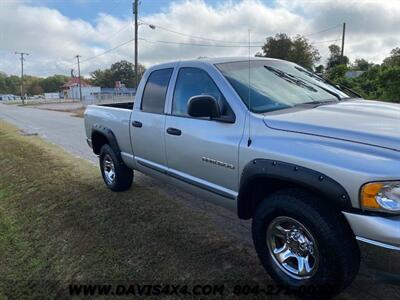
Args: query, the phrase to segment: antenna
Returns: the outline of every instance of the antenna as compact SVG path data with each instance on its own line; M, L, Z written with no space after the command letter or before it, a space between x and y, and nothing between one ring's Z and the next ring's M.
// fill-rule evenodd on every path
M251 74L250 70L251 64L250 58L251 52L251 31L252 30L248 29L248 101L249 105L248 120L248 147L250 146L252 142L251 137L251 132L250 128L251 124L250 118L251 110L251 85L250 87L251 81L250 74Z

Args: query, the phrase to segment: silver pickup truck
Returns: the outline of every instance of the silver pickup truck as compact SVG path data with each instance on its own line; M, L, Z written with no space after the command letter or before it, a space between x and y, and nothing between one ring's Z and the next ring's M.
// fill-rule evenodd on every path
M161 64L148 69L141 80L134 103L89 106L85 113L85 124L88 143L99 157L101 171L105 184L113 191L127 190L131 185L134 170L168 181L233 210L240 219L252 219L252 232L255 248L264 267L277 283L296 288L302 286L316 286L333 295L339 292L351 283L359 269L360 258L359 241L400 253L400 105L381 102L364 100L351 90L335 85L295 64L283 60L252 58L225 58L184 61Z

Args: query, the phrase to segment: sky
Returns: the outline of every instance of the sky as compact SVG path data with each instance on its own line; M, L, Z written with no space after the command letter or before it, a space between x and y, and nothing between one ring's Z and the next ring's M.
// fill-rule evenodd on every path
M353 61L358 58L364 58L375 63L379 63L390 54L391 49L400 46L400 0L385 0L379 1L355 0L273 0L267 1L253 0L141 0L139 8L139 62L147 66L161 62L202 57L245 56L249 54L249 39L251 56L260 51L266 37L285 32L292 37L298 34L305 35L314 46L318 48L322 57L320 63L325 63L328 56L328 46L333 43L341 45L342 24L346 21L345 54ZM38 76L47 76L55 74L69 75L72 69L77 70L75 55L81 55L81 73L88 77L92 71L109 67L112 63L124 59L133 62L133 51L132 0L0 0L0 71L9 74L20 75L20 61L15 51L30 53L24 64L25 73ZM150 24L156 26L152 30Z

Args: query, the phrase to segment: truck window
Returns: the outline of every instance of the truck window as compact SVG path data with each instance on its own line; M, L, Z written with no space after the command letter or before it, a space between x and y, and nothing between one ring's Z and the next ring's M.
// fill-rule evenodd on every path
M165 100L169 82L173 71L172 67L167 69L162 69L154 71L151 73L148 79L143 93L141 105L141 110L145 112L162 114L164 112Z
M222 115L233 115L233 111L232 111L223 95L209 75L203 70L196 68L181 68L178 74L177 80L176 82L173 100L172 114L178 116L188 116L187 109L188 100L193 96L202 95L209 95L214 97L218 101Z

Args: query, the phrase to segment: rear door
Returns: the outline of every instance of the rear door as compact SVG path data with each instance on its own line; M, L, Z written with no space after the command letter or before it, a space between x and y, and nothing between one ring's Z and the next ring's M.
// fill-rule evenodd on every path
M135 105L131 120L131 135L132 147L135 160L142 165L160 171L165 171L167 168L166 164L165 141L165 105L168 89L169 82L173 72L173 67L168 68L156 69L150 72L143 88L139 86L138 95L143 94L141 99L135 99ZM144 89L142 94L140 91L140 88Z
M228 198L235 198L238 184L238 154L239 144L243 134L243 127L237 119L233 124L210 119L190 117L187 113L187 104L190 97L198 95L210 95L218 100L222 114L236 117L232 107L209 73L201 67L187 67L183 65L178 71L170 108L170 113L166 119L166 148L168 165L171 176Z

